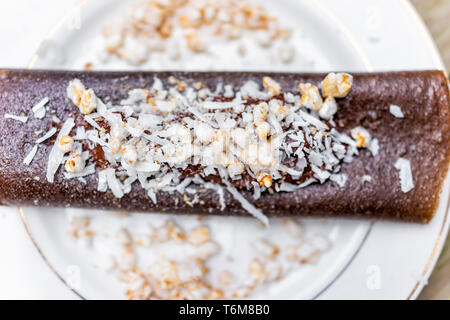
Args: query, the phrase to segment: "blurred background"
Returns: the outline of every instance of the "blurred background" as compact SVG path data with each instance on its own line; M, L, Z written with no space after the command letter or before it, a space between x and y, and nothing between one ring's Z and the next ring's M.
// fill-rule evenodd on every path
M447 69L450 70L450 0L411 0L429 29L438 47ZM439 260L429 280L429 284L423 290L419 298L422 299L450 299L450 238L448 238Z

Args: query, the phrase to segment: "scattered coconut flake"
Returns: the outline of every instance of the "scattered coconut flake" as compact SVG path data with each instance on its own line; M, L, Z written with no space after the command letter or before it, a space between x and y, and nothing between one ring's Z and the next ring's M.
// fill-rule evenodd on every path
M204 186L207 189L211 189L216 191L219 197L219 201L221 208L220 208L222 212L226 207L226 203L224 193L224 188L219 185L211 183L205 183Z
M63 160L64 156L64 152L60 150L58 146L58 142L61 137L65 135L69 135L72 129L75 125L74 118L68 118L63 125L50 152L47 166L47 170L46 177L49 182L54 183L54 176Z
M412 172L410 164L410 161L404 158L398 158L398 159L394 165L394 166L399 172L399 176L401 188L402 192L406 193L410 191L410 190L414 188L414 185Z
M66 179L79 178L90 175L95 173L95 164L91 164L83 169L81 172L75 173L69 173L65 172L64 175Z
M188 32L195 33L209 52L209 38L203 36L199 29L203 28L202 24L206 24L206 28L216 30L220 33L225 33L229 38L238 37L240 33L245 32L246 39L248 31L244 24L248 23L248 27L261 29L260 24L264 24L263 28L262 33L269 33L275 37L281 36L282 46L286 45L286 30L279 30L272 16L267 14L257 6L247 6L239 1L232 3L230 16L224 14L223 6L228 4L228 1L185 1L180 5L175 1L163 1L162 6L160 0L146 0L133 8L133 14L126 19L124 25L114 26L119 32L115 34L109 30L105 30L105 36L113 34L108 43L108 52L121 58L136 62L145 57L151 52L157 54L167 52L166 43L171 58L178 59L183 52L184 41L183 37L178 38L180 32L178 23L185 25L184 29ZM252 279L258 279L259 283L252 283L244 272L244 283L238 278L227 282L232 283L227 290L217 289L216 284L204 278L212 279L214 270L205 275L204 261L199 262L197 257L211 256L217 254L219 248L209 249L216 244L210 241L200 246L208 248L202 250L198 249L193 255L194 259L190 258L185 261L179 261L183 257L173 255L163 249L163 254L167 254L167 259L163 259L163 263L156 263L152 261L149 267L139 258L139 265L136 264L137 253L133 241L140 239L146 239L142 243L151 243L151 252L158 251L159 248L154 246L153 238L155 230L168 229L164 226L160 227L157 222L151 220L151 231L134 230L131 241L127 241L123 248L114 248L128 251L126 255L113 253L114 257L107 263L105 269L112 270L126 287L126 296L130 299L168 299L176 297L183 299L205 299L215 298L224 299L247 296L263 284L269 281L279 279L289 271L290 265L278 272L278 264L273 266L262 259L262 268L256 268L256 273L251 274ZM188 164L188 160L175 164L169 163L170 155L166 155L165 150L179 150L177 142L171 141L170 137L158 138L157 132L171 123L182 123L191 130L195 128L189 124L198 119L182 119L176 118L177 114L168 114L164 118L160 125L153 126L140 135L136 134L142 128L125 128L125 133L112 131L110 136L107 129L96 136L98 142L84 141L90 148L102 146L106 160L111 163L111 167L117 168L116 175L125 193L126 188L139 176L138 183L151 194L159 182L169 171L173 173L173 177L165 187L174 192L181 188L176 187L185 184L189 179L183 178L177 173L183 172ZM191 105L203 111L202 107L196 104L197 92L193 91L191 87L181 89L188 100L187 105L183 97L162 91L166 84L166 80L160 87L143 96L140 102L130 102L130 107L136 112L130 117L129 110L121 109L116 106L111 106L110 101L102 114L97 106L98 113L104 117L101 121L111 125L108 116L109 112L122 112L129 123L142 112L159 112L153 102L158 99L166 100L175 99L176 103L167 105L171 107L183 106L182 113ZM122 158L120 147L135 143L139 156L136 166L124 166L121 162ZM199 172L200 176L204 177L207 172L215 175L219 175L219 168L234 160L240 162L238 145L237 149L230 152L232 157L226 157L220 164L214 163ZM302 145L293 146L285 142L286 153L289 157L298 149L300 167L296 166L292 172L302 172L303 163L307 161L309 150ZM193 157L189 159L196 165L202 165L201 159L202 151L194 133L191 131L192 137ZM137 172L136 167L143 160L154 161L161 166L157 172ZM222 129L226 119L217 120L215 114L202 112L207 123L214 129ZM315 259L320 253L315 244L310 244L310 254L304 254L300 261L306 263ZM224 88L225 84L219 83L220 87L215 96L220 98L221 92L226 91L225 95L231 98L240 92ZM320 144L316 144L316 139L309 139L319 133L312 132L310 137L305 137L311 144L310 150L321 153ZM308 136L316 127L305 124L308 128L302 128L298 126L292 129L303 135L303 129ZM278 166L273 165L273 171L268 169L274 180L281 180ZM344 148L344 155L348 146L335 141L335 136L330 138L330 147L336 146ZM239 173L226 175L221 172L220 178L235 180L241 179ZM297 111L295 103L299 100L297 94L294 99L285 99L290 105L286 107ZM337 173L340 165L333 165L327 166L326 171ZM288 114L286 123L282 124L284 128L292 123L293 114ZM263 186L260 192L274 192L278 183L274 183L272 189L268 191ZM296 239L298 246L305 241L309 241L309 236L305 235L304 239ZM222 144L213 139L211 147L221 148ZM276 42L275 48L279 48L278 40L271 41L270 36L266 42ZM179 84L177 79L169 79L169 84ZM260 172L252 172L248 174L256 178ZM211 97L201 94L208 101L215 101ZM135 238L136 232L143 233L143 237ZM249 113L252 118L243 125L253 123L253 115ZM241 17L241 5L247 14ZM190 188L186 186L186 192L193 195ZM273 128L275 124L270 123L270 113L267 120ZM86 226L83 230L86 234L90 231ZM195 203L195 198L189 198L190 203ZM198 84L198 88L205 87L205 84ZM216 28L217 24L221 24L224 28ZM324 163L328 165L328 158L324 158ZM275 129L270 136L279 132ZM160 39L158 34L163 34L164 38ZM311 179L311 183L317 182L317 179ZM281 259L286 259L283 251ZM186 11L185 7L195 10ZM204 183L198 183L202 189ZM174 196L174 202L180 198ZM274 236L274 243L279 239ZM188 91L196 93L187 95ZM215 109L221 112L226 109ZM252 168L244 168L251 172ZM103 236L96 233L97 238ZM149 61L155 61L152 56ZM175 43L176 47L168 44ZM75 145L81 144L76 140ZM267 22L269 28L264 27ZM147 27L141 29L142 24ZM119 148L114 150L113 145ZM325 130L324 135L329 134ZM129 41L130 37L135 39ZM243 112L234 110L237 113ZM142 251L143 256L147 255ZM262 273L258 274L261 269Z
M29 165L32 161L34 158L36 154L38 149L38 145L34 145L30 152L27 155L24 159L23 162L24 164Z
M369 175L363 175L361 179L361 180L364 184L366 182L370 182L372 181L372 177Z
M316 182L316 180L312 178L310 178L308 179L302 183L298 185L299 188L303 188L306 187L311 184L315 182Z
M114 169L110 168L105 170L108 186L111 190L113 193L115 197L119 198L123 197L124 194L119 181L116 176L116 174Z
M398 118L404 118L404 115L402 111L400 106L395 105L391 104L389 108L391 114Z
M52 121L56 123L57 124L61 123L61 121L57 116L53 115L52 117Z
M278 255L279 251L279 250L278 246L277 246L265 239L260 239L254 242L253 241L253 245L256 250L263 255L268 258L274 258Z
M11 119L19 121L25 123L28 121L28 117L24 116L19 116L7 113L5 113L4 118L9 119Z
M378 155L379 151L379 143L378 139L374 138L376 139L372 139L368 148L370 152L371 152L374 157Z
M32 108L35 118L39 119L43 119L45 116L46 112L45 105L49 102L49 98L47 97L45 97L35 105Z
M322 170L316 166L312 165L311 166L311 170L315 173L315 177L316 177L319 179L320 183L324 183L327 179L331 177L331 175L328 171Z
M343 188L345 186L347 179L348 181L348 176L345 174L333 174L330 176L330 180L336 183L339 187Z
M228 184L227 189L238 202L240 202L241 206L252 215L259 220L267 227L269 226L269 221L266 215L261 210L257 208L253 205L244 197L235 188Z
M46 133L46 134L36 140L36 144L39 144L45 141L51 137L56 133L57 129L53 127Z
M101 130L101 128L96 121L95 121L93 116L91 115L86 115L84 118L87 123L90 124L90 125L98 130Z
M43 107L39 109L34 113L35 118L39 119L43 119L45 117L46 113L46 109L47 108Z
M244 101L223 102L216 102L210 101L206 101L200 105L202 106L200 107L207 109L227 109L232 108L237 105L244 103Z
M299 189L300 187L299 185L283 182L281 184L280 182L279 190L282 191L289 192L293 192Z

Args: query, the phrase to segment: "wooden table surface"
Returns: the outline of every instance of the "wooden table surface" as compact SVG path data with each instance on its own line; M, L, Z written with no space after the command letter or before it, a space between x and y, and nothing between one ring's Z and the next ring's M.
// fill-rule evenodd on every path
M450 0L411 0L428 27L440 51L441 55L448 70L450 70ZM426 286L420 295L418 299L450 299L450 237L448 237L438 262Z

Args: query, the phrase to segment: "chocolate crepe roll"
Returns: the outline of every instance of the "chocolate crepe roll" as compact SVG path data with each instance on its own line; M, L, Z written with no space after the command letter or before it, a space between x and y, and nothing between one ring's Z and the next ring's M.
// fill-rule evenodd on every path
M447 78L441 71L424 71L360 74L326 74L154 72L87 72L3 70L0 75L0 203L6 205L27 205L191 214L254 215L266 222L266 216L314 216L388 218L427 223L432 218L439 202L440 194L449 165L450 149L450 102Z

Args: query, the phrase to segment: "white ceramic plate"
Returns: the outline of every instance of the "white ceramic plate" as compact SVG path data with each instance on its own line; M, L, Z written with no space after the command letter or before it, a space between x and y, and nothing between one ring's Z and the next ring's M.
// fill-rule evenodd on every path
M294 38L299 54L290 65L273 63L257 52L248 59L217 55L190 61L189 66L162 61L157 65L149 63L139 68L152 69L268 70L293 72L341 70L356 71L417 69L444 69L438 53L418 17L407 1L304 1L285 0L281 1L260 1L275 15L283 18L283 23L294 30ZM422 288L436 261L448 229L449 178L447 179L440 205L435 217L429 225L330 219L326 221L305 218L304 223L307 233L325 235L332 243L331 249L322 255L317 263L298 268L283 280L266 286L256 292L251 298L305 299L316 298L392 298L396 299L415 298ZM49 265L63 281L69 282L75 267L81 278L81 283L72 289L82 298L123 298L122 288L108 275L93 266L94 253L73 243L66 234L67 220L63 209L22 208L22 216L30 235ZM101 27L118 18L123 7L134 1L117 1L114 7L109 0L80 2L49 35L31 61L30 68L81 68L84 62L94 59L93 52ZM275 237L283 232L280 221L274 219L269 230L261 231L251 218L208 218L210 227L225 251L235 254L235 266L246 263L244 258L250 249L247 244L257 236ZM131 226L158 219L157 215L134 215L123 219L123 225ZM133 69L130 65L110 60L101 65L101 69ZM189 226L194 218L186 217L174 217L181 226ZM225 263L221 260L213 262L212 267ZM219 47L216 52L224 51Z

